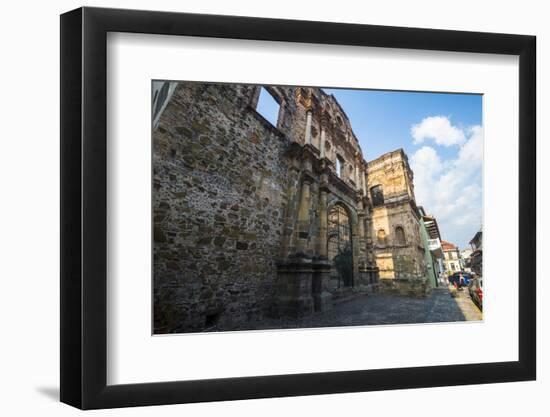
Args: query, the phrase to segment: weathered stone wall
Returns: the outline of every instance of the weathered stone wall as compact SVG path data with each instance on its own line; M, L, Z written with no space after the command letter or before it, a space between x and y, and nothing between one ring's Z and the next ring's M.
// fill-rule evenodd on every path
M288 145L288 139L247 105L254 94L254 87L239 85L218 85L179 83L153 134L154 290L154 323L156 332L175 332L206 328L215 325L231 327L232 323L258 318L265 314L273 297L276 274L275 261L280 249L285 211L288 203L287 184L295 181L283 155ZM284 123L281 130L290 129L290 123Z

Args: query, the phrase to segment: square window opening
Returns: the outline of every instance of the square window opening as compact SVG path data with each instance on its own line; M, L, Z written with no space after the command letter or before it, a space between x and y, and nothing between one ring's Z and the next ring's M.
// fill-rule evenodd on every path
M278 120L280 105L270 93L264 87L260 87L260 94L256 108L256 111L261 115L275 127L278 125Z

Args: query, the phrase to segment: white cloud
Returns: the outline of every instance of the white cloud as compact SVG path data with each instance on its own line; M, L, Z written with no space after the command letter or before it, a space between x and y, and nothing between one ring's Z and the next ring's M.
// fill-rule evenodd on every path
M464 247L481 225L482 217L482 190L481 182L483 155L483 128L477 125L460 131L464 139L454 157L444 160L433 147L423 146L412 155L410 160L414 175L415 192L417 204L423 206L427 212L432 214L437 218L443 239L447 240ZM419 126L427 120L432 118L426 118Z
M416 151L412 158L412 163L420 165L424 167L426 173L429 173L430 175L434 175L438 173L443 169L443 165L439 156L434 148L428 146L424 146Z
M459 155L459 161L457 161L458 164L465 167L471 165L476 166L482 164L483 156L483 129L478 125L471 127L468 131L470 137L468 141L460 148Z
M465 142L466 137L463 131L459 128L452 125L448 117L442 116L432 116L423 119L419 124L416 124L411 127L411 134L413 137L415 144L419 144L429 139L434 140L436 144L446 146L459 145Z

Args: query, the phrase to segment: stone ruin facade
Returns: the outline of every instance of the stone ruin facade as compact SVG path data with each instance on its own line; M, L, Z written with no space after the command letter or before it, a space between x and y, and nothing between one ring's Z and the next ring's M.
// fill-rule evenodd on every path
M425 254L427 242L423 241L421 232L420 213L416 203L414 192L413 173L410 168L406 154L401 149L386 154L368 163L368 184L371 200L371 213L373 236L373 249L379 270L381 290L388 292L396 292L407 295L420 295L427 294L431 288L427 275L427 268Z
M414 197L411 172L402 150L367 163L347 117L335 98L318 88L286 87L182 82L177 84L164 104L153 131L153 247L154 333L188 332L212 329L229 330L270 317L294 318L329 309L340 300L381 289L406 291L412 292L422 287L425 266L416 251L420 238L414 224ZM274 126L255 110L263 87L279 104L278 120ZM384 204L373 205L373 187L384 188ZM406 237L404 245L392 236L399 226ZM378 242L378 232L386 229L386 240Z

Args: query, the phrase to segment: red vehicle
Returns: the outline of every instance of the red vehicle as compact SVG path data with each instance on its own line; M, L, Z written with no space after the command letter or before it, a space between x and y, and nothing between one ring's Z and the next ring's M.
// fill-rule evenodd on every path
M470 285L468 286L470 298L482 311L483 299L482 278L476 277L470 281Z

